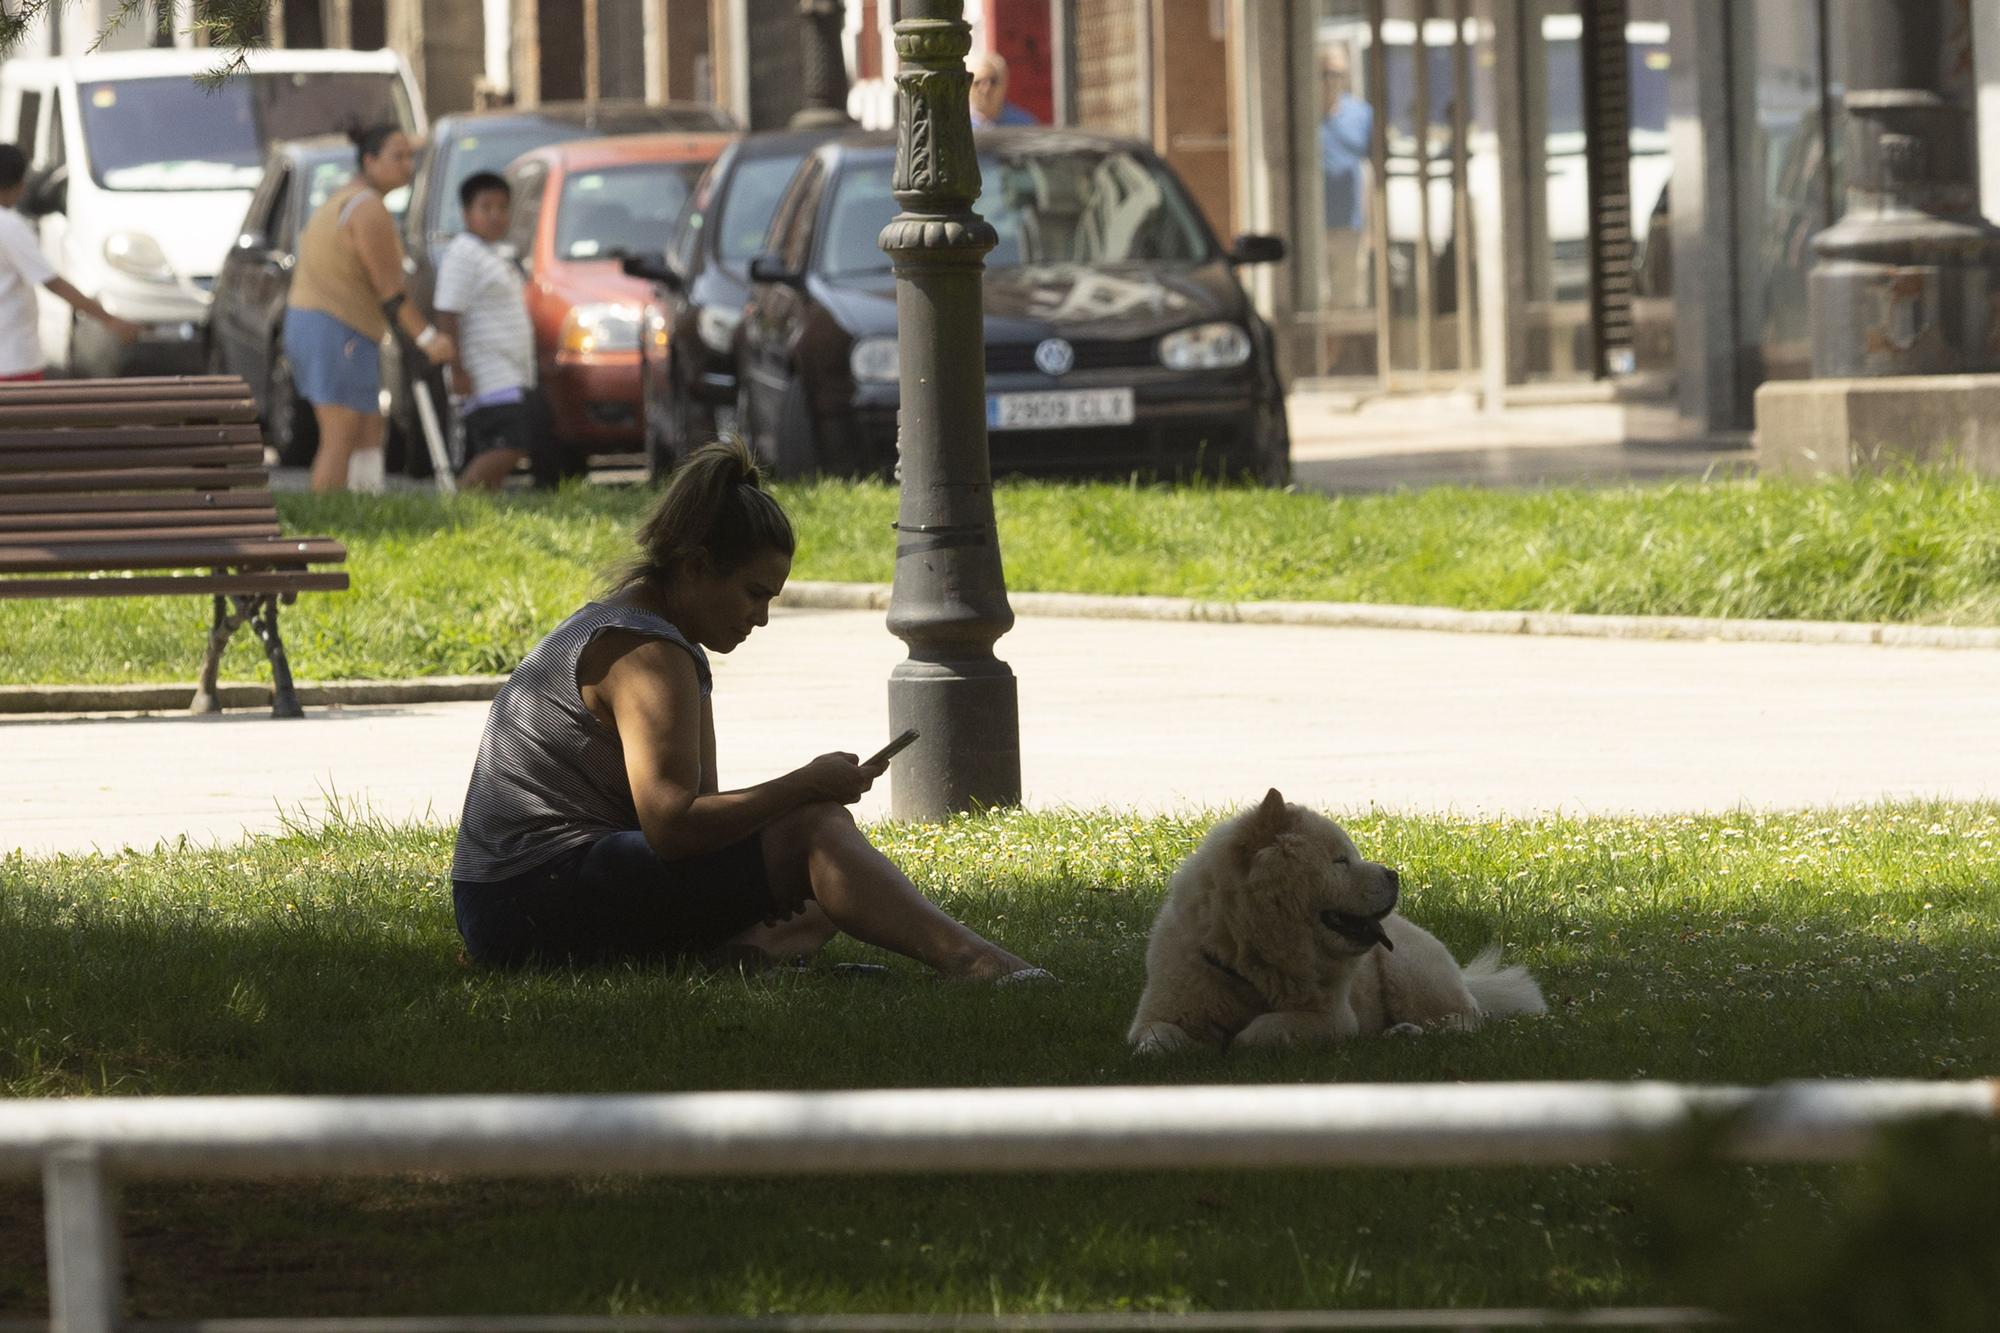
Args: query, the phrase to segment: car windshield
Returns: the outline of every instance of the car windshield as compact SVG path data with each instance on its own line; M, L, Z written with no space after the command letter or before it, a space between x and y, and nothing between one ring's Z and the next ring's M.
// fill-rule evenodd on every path
M1198 264L1214 259L1212 243L1180 185L1158 166L1127 150L1084 145L980 153L982 193L974 208L995 228L1000 242L986 260L989 269L1039 265ZM889 258L879 247L878 236L899 209L890 192L892 163L868 162L846 168L839 176L819 252L819 270L831 278L851 277L889 271Z
M705 109L653 108L641 116L627 112L589 124L574 121L552 120L482 125L476 120L464 126L465 132L441 144L442 157L425 211L432 215L428 231L434 243L446 243L464 228L457 192L459 183L479 172L499 173L518 156L545 145L624 134L728 128L727 119Z
M555 255L563 260L590 260L660 253L664 248L674 220L706 165L705 161L644 163L574 173L565 178L556 223Z
M741 161L733 172L720 212L717 252L722 264L740 276L746 269L749 260L764 249L772 217L788 183L805 155L800 153Z
M401 80L391 72L261 72L233 75L212 92L184 76L94 82L79 85L83 134L93 179L106 190L220 190L253 188L261 178L266 147L273 142L335 132L351 122L413 124Z

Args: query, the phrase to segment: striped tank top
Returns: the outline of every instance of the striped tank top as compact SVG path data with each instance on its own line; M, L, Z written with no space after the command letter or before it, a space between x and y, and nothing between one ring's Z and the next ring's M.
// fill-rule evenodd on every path
M693 655L703 698L710 694L712 679L707 656L666 619L636 608L592 602L573 614L530 652L495 696L480 744L457 835L452 871L454 881L487 883L522 875L566 850L593 842L610 833L640 828L619 738L585 707L576 678L583 650L602 632L617 629L672 642Z

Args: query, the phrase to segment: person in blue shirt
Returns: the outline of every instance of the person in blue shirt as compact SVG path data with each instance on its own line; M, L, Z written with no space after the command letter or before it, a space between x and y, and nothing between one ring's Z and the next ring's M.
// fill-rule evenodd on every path
M1318 130L1323 187L1323 220L1325 232L1324 293L1328 306L1347 308L1369 304L1362 260L1366 231L1366 165L1371 161L1374 109L1352 91L1350 56L1344 47L1332 47L1323 54L1321 68L1324 114Z
M1008 82L1007 61L997 53L987 52L974 56L970 64L973 80L969 96L972 124L975 129L1002 126L1034 125L1039 123L1030 112L1006 100Z

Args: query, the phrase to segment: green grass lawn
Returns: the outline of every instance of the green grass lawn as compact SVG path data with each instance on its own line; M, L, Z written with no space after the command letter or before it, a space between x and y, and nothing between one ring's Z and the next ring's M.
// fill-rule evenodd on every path
M904 964L886 982L635 970L495 976L461 966L447 898L448 833L339 820L220 850L172 847L115 857L0 860L0 1091L13 1096L221 1093L382 1093L1636 1078L1755 1083L1801 1076L1963 1077L2000 1071L2000 807L1914 805L1796 816L1483 822L1370 815L1350 824L1363 851L1401 868L1407 913L1464 955L1496 937L1543 980L1552 1014L1469 1034L1135 1064L1121 1040L1143 977L1143 938L1170 874L1208 819L1015 814L879 830L882 842L953 911L1064 977L1062 987L998 992L936 984ZM133 1314L180 1317L295 1313L1008 1311L1649 1302L1690 1296L1648 1262L1660 1180L1630 1167L1553 1169L778 1180L146 1184L126 1192ZM1735 1228L1790 1207L1828 1212L1850 1174L1827 1167L1727 1170L1721 1201ZM41 1309L39 1198L30 1187L0 1187L0 1316Z
M1331 600L1495 609L2000 625L2000 489L1951 473L1851 481L1686 483L1644 488L1510 492L1445 488L1381 496L1343 497L1237 489L1005 484L996 494L1010 588L1248 600ZM508 671L539 636L596 591L654 493L646 488L579 487L555 497L280 497L288 532L341 537L350 547L351 592L305 595L283 622L302 679L384 678ZM0 601L0 683L191 682L199 661L207 612L200 598ZM886 484L826 482L782 489L801 536L795 578L881 582L891 578L896 495ZM244 633L224 663L227 679L267 679L262 653Z

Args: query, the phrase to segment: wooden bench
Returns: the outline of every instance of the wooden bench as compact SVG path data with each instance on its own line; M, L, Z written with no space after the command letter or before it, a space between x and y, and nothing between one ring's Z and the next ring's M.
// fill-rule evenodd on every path
M50 598L198 594L213 597L213 620L191 712L218 712L217 675L223 652L237 629L247 624L263 644L273 674L273 717L302 715L278 625L278 609L303 591L347 589L348 574L309 568L344 562L345 547L330 539L281 535L252 396L238 377L203 377L65 381L0 386L0 598Z

